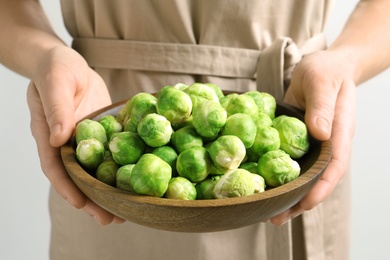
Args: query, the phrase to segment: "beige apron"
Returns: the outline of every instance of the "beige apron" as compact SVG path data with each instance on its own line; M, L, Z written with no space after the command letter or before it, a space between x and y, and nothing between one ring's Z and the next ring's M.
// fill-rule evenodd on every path
M304 54L325 48L325 40L322 33L332 1L309 0L221 1L200 0L194 1L147 1L61 0L66 27L74 38L73 46L104 79L110 91L114 102L125 99L141 91L155 92L163 86L177 83L212 82L227 90L243 91L257 89L271 93L278 99L282 99L294 66ZM50 208L52 224L52 239L50 256L54 259L240 259L269 259L294 260L348 259L349 211L349 182L346 177L328 200L313 210L279 227L262 223L234 230L212 233L189 234L156 230L129 223L102 227L86 214L69 206L52 189L50 197Z

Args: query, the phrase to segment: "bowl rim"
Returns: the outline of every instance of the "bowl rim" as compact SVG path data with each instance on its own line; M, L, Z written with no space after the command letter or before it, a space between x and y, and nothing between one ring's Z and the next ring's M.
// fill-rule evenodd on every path
M255 202L277 197L299 188L303 185L310 183L315 178L319 179L329 163L331 156L331 140L322 141L318 141L320 146L318 158L307 170L299 175L299 177L292 181L277 187L274 187L263 192L246 196L222 199L188 200L182 200L159 197L153 197L144 195L140 195L133 192L122 190L111 186L100 181L85 171L77 161L74 148L73 149L74 133L69 141L60 148L61 157L64 165L71 178L76 178L80 181L87 183L92 184L91 188L97 190L104 190L108 193L114 194L135 203L163 206L196 208L203 207L219 207L230 206ZM108 114L114 109L118 109L125 104L128 100L123 100L104 107L88 115L79 121L87 118L92 119ZM283 106L302 115L302 111L292 106L282 102L277 102L277 106Z

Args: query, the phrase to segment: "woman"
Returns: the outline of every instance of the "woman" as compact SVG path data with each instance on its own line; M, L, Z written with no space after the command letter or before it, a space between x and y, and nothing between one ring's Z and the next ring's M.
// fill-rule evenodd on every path
M333 1L313 1L307 0L277 1L125 1L61 0L65 23L74 40L73 45L74 51L57 38L37 1L0 1L0 62L31 79L27 94L31 115L31 129L37 144L43 171L51 182L50 209L52 220L52 234L51 255L53 259L158 259L320 259L348 259L349 184L347 171L349 160L349 151L354 130L355 86L382 71L390 65L390 36L386 34L390 21L386 11L390 6L389 1L381 0L361 1L339 37L327 48L323 32ZM123 100L140 91L154 92L163 86L177 83L212 82L225 89L239 91L256 89L269 92L278 98L306 110L306 122L312 135L321 140L331 138L334 147L332 160L322 178L309 194L297 205L267 222L231 231L199 234L175 233L150 229L126 222L102 209L89 200L80 192L69 178L61 163L57 148L68 140L77 121L90 112L116 101ZM73 208L82 208L86 214ZM114 222L122 225L106 225Z

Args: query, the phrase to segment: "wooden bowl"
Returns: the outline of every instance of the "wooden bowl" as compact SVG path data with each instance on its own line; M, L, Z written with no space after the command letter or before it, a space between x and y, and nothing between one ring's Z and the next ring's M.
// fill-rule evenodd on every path
M182 232L212 232L239 228L267 220L295 205L307 194L323 173L331 157L331 141L320 142L312 138L310 152L298 160L301 167L301 175L296 179L279 187L273 188L261 193L243 197L222 199L187 201L144 196L118 189L105 184L87 173L78 163L75 156L75 140L74 136L68 143L61 148L61 156L66 169L74 182L86 196L106 210L126 220L149 227L164 230ZM122 101L91 114L87 118L97 119L102 116L108 114L116 115L126 101ZM284 114L297 117L303 120L303 112L285 104L278 103L276 115Z

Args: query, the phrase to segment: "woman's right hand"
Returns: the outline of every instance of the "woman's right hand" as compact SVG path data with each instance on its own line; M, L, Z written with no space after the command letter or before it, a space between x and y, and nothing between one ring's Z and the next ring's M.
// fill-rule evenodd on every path
M96 110L111 104L110 97L105 84L101 77L86 64L85 60L76 52L67 46L59 46L50 50L39 65L37 71L30 82L27 93L27 99L31 116L31 131L37 145L42 170L58 193L74 207L78 209L82 209L103 225L111 223L122 223L123 220L104 210L87 198L77 187L66 172L61 159L59 147L65 144L73 134L76 123L85 116Z

